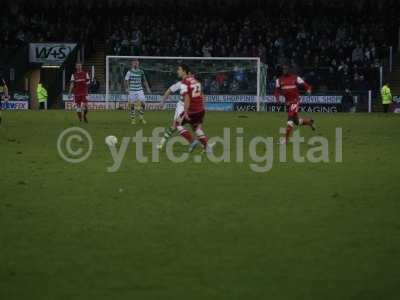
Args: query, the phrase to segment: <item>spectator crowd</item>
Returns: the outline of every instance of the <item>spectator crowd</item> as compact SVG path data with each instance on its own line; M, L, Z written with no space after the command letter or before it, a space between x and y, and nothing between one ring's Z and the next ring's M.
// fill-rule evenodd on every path
M29 42L52 41L76 42L86 45L88 55L100 44L105 44L108 54L126 55L173 56L196 56L261 57L262 62L268 66L269 82L273 83L273 77L279 73L279 67L284 63L288 63L314 86L321 89L332 90L348 88L355 89L376 88L378 73L377 69L388 56L388 47L397 45L398 16L397 12L400 5L397 0L321 1L283 0L279 1L265 0L246 1L240 0L226 0L204 1L188 0L184 1L172 0L161 1L151 0L119 0L97 1L93 0L79 1L37 1L33 7L28 1L7 2L0 12L1 17L0 26L0 49L13 50ZM222 79L220 74L215 80L220 83Z

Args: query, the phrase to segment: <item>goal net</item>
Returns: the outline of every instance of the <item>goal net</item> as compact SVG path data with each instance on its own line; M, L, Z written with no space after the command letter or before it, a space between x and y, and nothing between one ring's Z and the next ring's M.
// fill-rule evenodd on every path
M150 94L143 85L146 101L146 108L150 110L158 108L164 92L173 84L179 81L176 71L179 64L184 63L189 66L197 80L201 81L205 100L206 110L234 111L236 105L250 105L255 110L260 110L260 101L266 90L266 68L261 63L259 58L215 57L156 57L134 56L106 56L106 100L108 109L126 109L128 96L125 87L125 75L132 67L132 61L139 60L139 68L143 70L150 87ZM172 109L180 97L176 95L169 98L167 107Z

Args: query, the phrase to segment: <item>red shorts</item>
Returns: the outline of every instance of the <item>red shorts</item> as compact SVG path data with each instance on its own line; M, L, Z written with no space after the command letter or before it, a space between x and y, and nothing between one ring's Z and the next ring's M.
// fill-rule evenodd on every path
M205 111L203 109L203 111L192 113L188 113L189 119L186 119L186 118L182 120L182 125L189 124L193 126L195 126L199 125L203 123L203 120L205 115ZM183 116L183 113L182 114Z
M298 115L300 104L298 103L292 103L287 105L288 119L293 121L297 120L299 116Z
M75 94L74 99L75 104L79 105L83 104L87 104L88 100L87 101L87 96L85 95L76 95Z

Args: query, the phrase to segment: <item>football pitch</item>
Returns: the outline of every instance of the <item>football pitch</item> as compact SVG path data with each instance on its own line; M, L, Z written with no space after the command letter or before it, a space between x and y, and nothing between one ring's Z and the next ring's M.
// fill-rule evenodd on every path
M132 137L143 128L143 136L151 136L153 128L170 125L171 112L146 112L147 125L131 126L125 112L93 112L89 114L89 124L78 124L72 112L50 111L45 112L4 112L0 132L0 299L290 299L386 299L399 299L400 285L400 123L397 115L369 114L312 114L319 129L314 133L308 128L299 129L306 140L317 135L324 136L329 143L329 162L295 162L290 155L293 145L287 145L287 162L279 162L278 145L273 146L274 156L273 167L267 172L253 172L251 164L264 165L262 161L254 162L246 149L242 163L235 161L237 147L227 149L233 162L212 162L197 150L185 162L177 163L170 160L164 151L159 154L159 162L137 162L135 144L130 143L119 170L108 172L114 161L104 141L105 136ZM244 149L248 148L252 138L258 136L279 138L279 128L285 125L286 115L278 113L230 113L208 112L204 129L210 137L223 135L223 128L231 128L231 144L235 145L236 128L243 128ZM81 163L71 164L61 158L57 149L57 138L66 128L79 125L89 133L93 141L93 150L90 157ZM335 162L336 127L342 129L342 162ZM177 144L174 149L178 157L186 152L186 146ZM84 146L83 142L72 141L72 151ZM304 154L312 147L303 142L299 150ZM150 155L153 146L144 144L144 154ZM256 151L261 157L265 149L261 143ZM223 153L222 145L216 144L215 153ZM194 161L194 157L201 158L201 163Z

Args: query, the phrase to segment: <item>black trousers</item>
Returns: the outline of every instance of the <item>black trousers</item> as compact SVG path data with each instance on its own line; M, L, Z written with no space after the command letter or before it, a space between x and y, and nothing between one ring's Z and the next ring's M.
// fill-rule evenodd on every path
M384 113L388 113L390 105L391 104L383 104Z
M45 102L39 102L39 110L44 110L45 108Z

